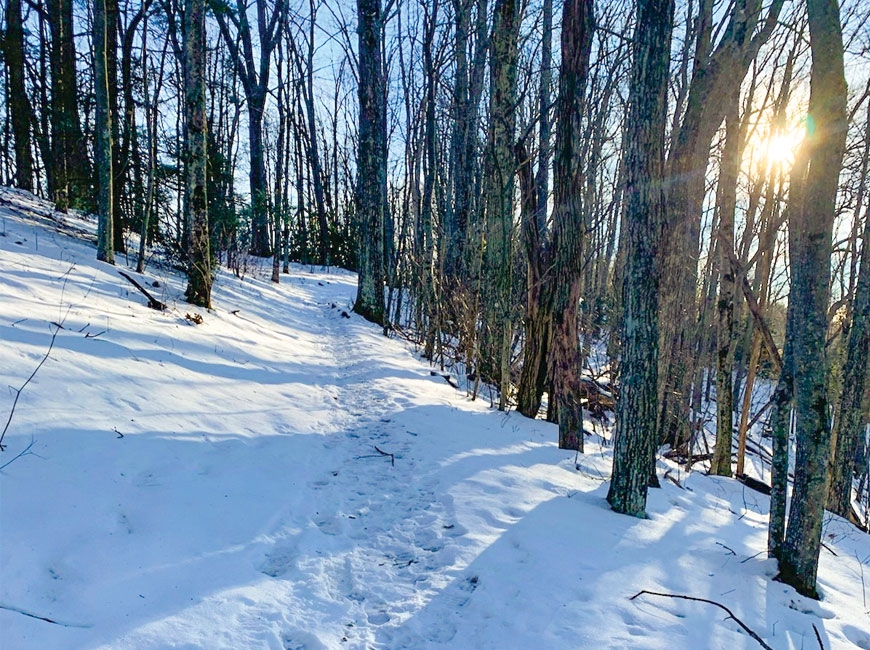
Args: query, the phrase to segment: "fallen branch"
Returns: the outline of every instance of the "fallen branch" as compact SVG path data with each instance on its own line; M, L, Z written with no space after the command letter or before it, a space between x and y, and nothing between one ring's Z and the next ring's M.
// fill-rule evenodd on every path
M821 649L821 650L825 650L825 647L823 643L819 632L817 627L816 626L814 622L812 625L818 642Z
M20 388L16 390L16 394L6 423L3 430L0 434L0 452L6 448L1 444L10 425L21 393L24 389L31 381L48 358L51 352L57 336L60 329L55 329L50 342L48 349L42 359L28 378Z
M699 454L688 454L684 451L679 449L671 449L663 454L665 458L692 465L696 463L712 460L713 456L713 453Z
M759 552L742 560L741 559L741 563L745 563L751 560L765 552L766 551L759 551Z
M375 450L384 456L389 456L391 460L391 465L394 466L395 464L395 456L394 454L382 451L379 447L375 446L374 445Z
M35 441L32 435L31 441L26 447L13 458L2 465L0 465L0 471L1 471L14 462L23 456L28 455L32 453L30 450L33 448Z
M677 487L681 489L685 489L685 487L680 483L678 479L673 476L669 468L665 473L663 478L670 481Z
M430 373L431 376L438 376L445 380L449 385L459 390L459 386L454 382L449 374L443 373L438 372L434 370L431 370Z
M730 609L719 603L711 600L689 596L678 594L672 594L642 590L629 599L634 600L638 597L644 594L705 603L713 605L725 611L729 616L733 620L748 634L754 639L766 650L773 650L773 648L764 642L762 638L736 617Z
M744 484L747 487L753 490L766 495L770 495L771 491L771 487L762 481L756 479L745 474L736 475L737 480Z
M732 554L736 556L736 552L732 549L726 545L721 543L722 542L716 542L716 544L721 546Z
M860 559L856 550L854 553L855 558L858 563L859 567L861 580L862 584L862 594L865 611L867 610L867 606L866 589L863 568L863 564Z
M39 620L56 625L69 628L90 628L90 625L74 624L61 622L44 616L38 615L16 607L0 604L0 609L18 613L25 616Z
M142 293L149 300L149 307L155 310L162 311L166 310L166 305L155 298L131 276L123 271L118 270L119 274L123 277Z

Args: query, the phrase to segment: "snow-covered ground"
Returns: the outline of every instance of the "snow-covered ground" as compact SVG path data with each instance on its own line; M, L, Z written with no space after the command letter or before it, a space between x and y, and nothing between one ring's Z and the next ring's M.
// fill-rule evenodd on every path
M16 393L45 355L56 331L52 353L19 397L0 457L0 474L0 641L2 649L400 649L757 648L761 645L714 605L636 593L647 589L721 602L774 649L818 648L815 627L825 648L870 648L870 538L837 518L827 520L820 570L821 602L810 601L772 578L776 565L765 557L767 499L734 481L686 473L662 460L663 488L651 491L648 521L612 514L605 501L611 450L593 435L576 466L573 454L556 449L554 426L489 409L487 400L470 401L406 347L348 311L356 288L353 274L296 268L276 286L262 273L241 280L222 271L217 279L213 312L198 310L183 302L184 279L169 270L149 271L138 279L170 308L158 313L118 273L118 268L95 262L93 245L69 232L93 232L93 222L58 215L23 194L3 191L0 202L0 426L6 424ZM184 316L202 315L199 326Z

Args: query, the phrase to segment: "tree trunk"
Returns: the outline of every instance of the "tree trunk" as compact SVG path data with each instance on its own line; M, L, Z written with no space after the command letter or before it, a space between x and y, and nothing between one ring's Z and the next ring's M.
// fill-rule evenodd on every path
M845 145L847 122L842 33L837 0L807 0L812 61L809 113L813 120L804 144L807 162L805 176L796 196L790 196L792 285L790 302L794 301L794 383L796 422L795 480L785 541L779 558L781 579L806 596L817 598L816 579L826 493L830 438L826 375L825 342L830 291L829 286L833 223L836 211L835 201Z
M468 48L472 0L453 0L455 27L454 51L455 55L455 67L452 106L453 128L451 136L450 159L452 174L453 201L445 216L442 254L445 277L455 279L460 275L463 246L468 219L468 208L470 181L467 177L465 159L466 143L471 134L471 125L473 116L468 105L469 89L469 81Z
M34 118L25 85L25 47L21 8L21 0L7 0L5 42L1 47L8 72L8 104L15 144L15 172L14 181L16 186L27 191L33 191L33 166L30 135L30 123Z
M435 0L430 9L428 4L424 5L423 64L425 91L424 137L425 163L425 170L421 211L422 242L418 252L420 271L423 287L422 298L426 312L426 319L424 341L424 357L433 361L436 340L439 335L440 325L438 321L439 307L436 295L435 258L435 248L433 227L434 195L436 181L438 174L437 165L436 98L437 82L433 48L439 5Z
M306 91L305 100L309 133L309 152L314 193L315 203L317 209L320 239L319 243L320 263L327 266L330 264L329 249L330 236L324 197L323 174L320 160L314 104L314 90L313 86L314 68L316 6L315 0L310 0L309 5L311 16L308 45L308 61L306 79Z
M736 207L736 197L742 145L739 112L739 90L731 95L726 116L726 138L719 181L719 295L717 305L717 362L716 395L717 410L716 447L710 473L731 477L731 457L733 422L733 386L732 379L734 323L735 277L737 270L731 263L734 245L734 218Z
M552 70L552 40L553 0L543 0L542 13L541 69L538 107L540 115L538 167L535 182L537 197L537 202L535 212L537 228L542 238L546 229L547 215L547 206L549 198L549 181L551 123L550 116ZM585 79L584 87L581 92L585 92Z
M664 216L663 173L670 49L674 6L673 0L637 0L637 24L634 37L634 53L625 141L626 208L623 226L626 230L626 251L623 285L622 347L620 396L617 407L612 479L607 499L614 511L644 518L650 472L654 459L658 391L659 301L659 240Z
M833 450L830 472L830 483L827 500L829 510L843 517L852 519L852 486L853 474L860 472L858 453L864 435L865 419L862 415L862 400L866 389L868 361L868 351L870 347L870 219L865 212L865 220L860 264L852 307L852 319L849 329L845 367L843 373L843 387L832 439ZM865 130L865 166L870 150L870 107ZM861 206L857 205L855 212L855 219L860 215Z
M358 0L359 120L358 136L357 199L360 237L358 289L354 310L369 321L383 325L385 320L384 283L384 230L386 199L386 87L384 66L382 58L383 32L380 0Z
M248 100L248 128L250 161L249 184L251 196L251 226L252 230L251 253L257 256L266 257L271 254L271 244L269 235L267 187L262 125L265 100L265 93L252 93Z
M545 388L550 344L550 326L552 319L552 294L550 284L544 276L549 274L552 249L546 243L547 206L549 197L549 178L551 125L550 114L550 90L552 74L552 0L544 0L542 11L542 49L540 83L538 100L539 114L539 148L537 174L532 181L531 163L523 147L517 159L521 186L523 242L527 259L527 294L524 327L523 365L517 390L517 410L527 417L536 418Z
M95 148L98 175L98 228L97 259L114 265L113 230L114 223L113 214L113 189L112 116L110 103L108 70L107 65L107 23L108 17L106 0L94 0L93 10L94 22L93 37L95 69L94 80L96 103Z
M186 199L189 238L188 243L188 283L186 294L188 302L206 308L211 308L211 265L207 205L206 169L207 161L207 135L205 69L206 65L205 20L205 0L185 0L184 11L184 24L185 112L187 132Z
M524 145L520 142L517 146L517 164L520 183L522 232L527 264L527 292L524 328L523 364L517 391L517 411L529 418L535 418L540 408L548 373L547 368L552 307L552 288L545 276L549 276L552 248L544 242L544 232L539 230L536 186L532 171L532 164Z
M124 225L123 196L129 161L121 157L121 146L118 95L119 86L118 79L118 33L119 13L118 0L105 0L106 18L106 57L109 103L109 111L111 116L112 156L112 220L113 248L116 253L126 253L126 243L124 237Z
M90 173L88 159L84 153L87 149L79 122L76 81L75 54L73 34L72 0L49 0L47 4L52 35L51 52L51 111L52 155L51 163L53 185L49 190L58 210L65 211L69 206L89 208L92 203L90 195Z
M271 252L266 172L263 137L263 113L268 92L271 59L279 38L287 8L284 0L275 0L271 12L267 14L265 0L257 0L254 4L256 8L259 44L256 61L250 24L247 19L248 3L238 0L234 3L236 16L232 21L238 32L235 36L230 29L227 16L232 10L226 3L216 7L214 12L222 37L243 87L247 101L250 166L249 181L251 196L251 226L252 230L251 253L258 256L269 256Z
M791 409L794 387L794 375L793 366L794 344L792 339L794 330L792 323L795 317L795 304L790 297L787 315L786 336L781 373L772 398L772 407L769 425L771 430L772 444L771 475L771 502L768 532L768 555L777 559L781 557L785 535L789 461L789 440L791 429Z
M594 25L592 0L569 0L564 3L561 38L562 59L560 73L554 167L554 213L553 242L555 262L551 278L553 285L552 334L549 365L552 387L551 399L556 401L560 448L583 450L583 413L580 398L580 373L582 366L578 328L578 312L585 255L586 221L584 211L591 207L583 204L584 177L582 155L582 119Z
M496 0L490 48L490 100L485 161L484 184L486 219L483 267L484 277L482 290L483 304L482 360L481 369L484 378L497 384L499 388L499 410L505 410L510 384L510 345L512 334L512 239L515 162L514 147L516 112L517 46L520 23L519 8L516 0Z

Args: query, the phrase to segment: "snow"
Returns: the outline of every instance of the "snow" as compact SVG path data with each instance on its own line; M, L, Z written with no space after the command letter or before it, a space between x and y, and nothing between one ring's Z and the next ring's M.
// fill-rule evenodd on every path
M355 293L355 275L297 267L276 286L268 281L268 268L241 279L221 270L217 278L213 311L198 310L183 302L184 278L170 268L150 268L138 279L170 308L159 313L109 265L95 262L92 219L52 214L49 206L19 191L0 191L0 380L0 420L4 425L16 394L57 336L50 355L18 400L0 458L0 479L0 643L3 650L59 648L118 649L397 649L760 648L724 611L711 605L636 593L645 590L711 599L724 605L775 649L817 648L815 625L826 648L870 647L870 622L864 574L870 582L870 538L836 517L827 517L820 569L821 602L810 601L773 579L776 564L765 557L768 499L733 481L686 472L662 459L663 488L651 491L647 521L611 513L605 500L612 453L605 440L591 435L581 456L556 449L554 425L495 410L450 385L407 347L348 311ZM201 326L184 317L202 314Z

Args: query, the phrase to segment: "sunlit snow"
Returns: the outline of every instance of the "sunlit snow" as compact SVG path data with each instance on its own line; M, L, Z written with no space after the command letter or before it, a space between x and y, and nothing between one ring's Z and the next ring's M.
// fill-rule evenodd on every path
M870 538L836 517L826 517L820 572L821 603L806 599L773 579L776 564L765 557L768 499L733 480L711 478L660 460L670 478L650 494L648 521L613 514L604 501L612 456L604 438L588 436L584 456L557 450L555 426L490 408L488 400L473 401L438 375L400 338L386 339L380 330L349 312L355 292L355 275L296 266L275 285L268 281L268 262L241 279L222 269L217 276L213 311L202 311L183 302L184 278L153 260L140 282L170 307L159 313L116 271L120 269L95 261L92 219L52 213L50 206L23 193L2 189L0 196L0 424L6 424L17 390L36 368L58 331L50 356L20 396L0 456L0 515L0 645L4 649L416 649L753 648L761 647L721 610L708 604L636 594L645 590L706 598L723 604L775 649L818 648L815 625L826 648L870 648Z

